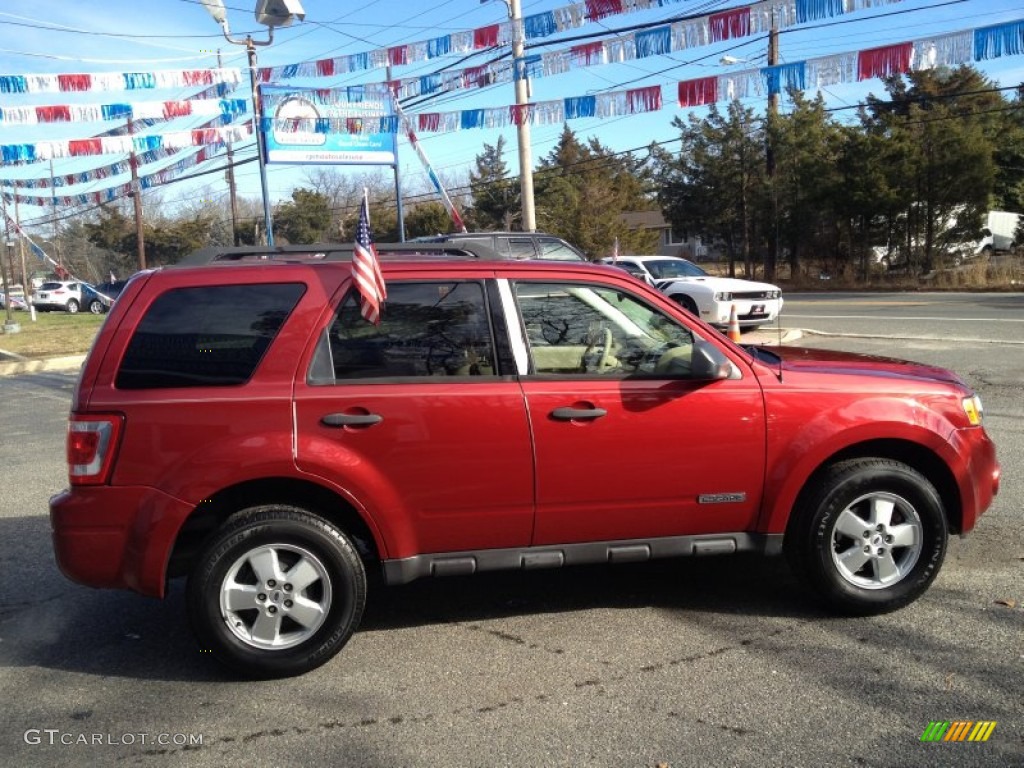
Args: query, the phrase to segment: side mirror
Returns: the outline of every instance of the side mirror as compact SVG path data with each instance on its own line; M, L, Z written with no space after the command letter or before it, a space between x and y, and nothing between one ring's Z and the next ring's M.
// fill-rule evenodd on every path
M690 378L698 380L717 380L730 378L733 374L734 369L732 364L720 349L707 340L696 340L693 346L690 364Z

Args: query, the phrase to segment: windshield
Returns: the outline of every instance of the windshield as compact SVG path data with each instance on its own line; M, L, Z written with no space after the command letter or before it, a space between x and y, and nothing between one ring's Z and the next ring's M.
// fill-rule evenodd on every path
M671 259L645 261L645 266L655 279L679 278L684 277L703 277L708 276L706 272L691 262L682 259L670 258Z

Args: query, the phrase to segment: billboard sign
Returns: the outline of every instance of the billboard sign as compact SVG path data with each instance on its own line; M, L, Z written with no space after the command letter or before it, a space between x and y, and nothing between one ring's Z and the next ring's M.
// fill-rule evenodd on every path
M394 165L396 161L396 133L365 134L332 131L327 133L276 128L273 127L264 134L267 163L294 163L366 165ZM260 90L266 117L276 121L300 118L314 120L324 118L334 120L349 120L367 117L375 118L393 115L393 108L389 98L367 98L357 101L341 101L326 103L317 97L317 89L263 85Z

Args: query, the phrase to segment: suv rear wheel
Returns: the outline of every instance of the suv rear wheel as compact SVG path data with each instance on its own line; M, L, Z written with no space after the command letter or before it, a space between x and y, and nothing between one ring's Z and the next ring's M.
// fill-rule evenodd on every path
M246 677L273 678L301 674L326 662L344 646L360 622L367 597L365 567L348 537L331 524L305 510L287 505L268 505L247 509L233 516L216 535L201 556L187 583L187 602L190 621L203 649L211 651L221 661Z
M944 559L948 532L943 506L937 491L924 476L901 462L884 459L858 459L836 464L816 483L818 487L795 514L786 537L786 551L793 566L834 609L857 616L881 613L902 607L918 598L933 581Z
M78 301L74 299L69 299L65 307L67 313L74 314L78 312L80 307Z

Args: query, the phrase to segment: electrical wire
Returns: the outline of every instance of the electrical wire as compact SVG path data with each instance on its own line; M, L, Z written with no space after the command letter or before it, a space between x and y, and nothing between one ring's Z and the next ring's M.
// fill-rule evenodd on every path
M665 19L657 21L649 22L612 29L602 24L605 28L604 32L584 34L556 40L547 40L527 46L533 48L554 45L561 45L567 42L604 36L609 31L616 34L626 31L641 29L666 23ZM678 68L697 63L708 58L719 56L724 52L733 50L760 42L760 38L754 41L746 40L732 47L685 62L681 62L663 70L646 74L644 77L620 82L610 86L609 88L601 89L596 92L617 88L640 80L658 76ZM438 100L442 103L451 100L456 100L461 95L467 94L449 91L430 94L413 103L408 106L414 108L428 102ZM873 16L872 20L879 18L898 15L950 5L954 5L965 2L967 0L951 0L947 2L940 3L924 8L901 9ZM796 29L781 30L780 34L856 22L866 20L861 18L855 19L844 19L807 26ZM475 56L481 55L482 51L476 51L455 62L435 71L442 72L455 66ZM683 15L673 15L667 20L675 20L699 17L706 14L693 12ZM510 55L506 53L492 59L489 64L506 58ZM834 111L858 108L862 105L854 105L847 107L834 108ZM358 9L340 17L334 21L339 21L347 16L357 12ZM437 8L419 13L412 18L432 12ZM191 2L196 3L200 0L180 0L184 2ZM489 89L475 89L475 94ZM370 3L362 7L364 9L375 3ZM716 3L707 3L703 8ZM429 136L425 139L439 138ZM373 43L366 41L369 45ZM499 87L496 85L488 87Z

